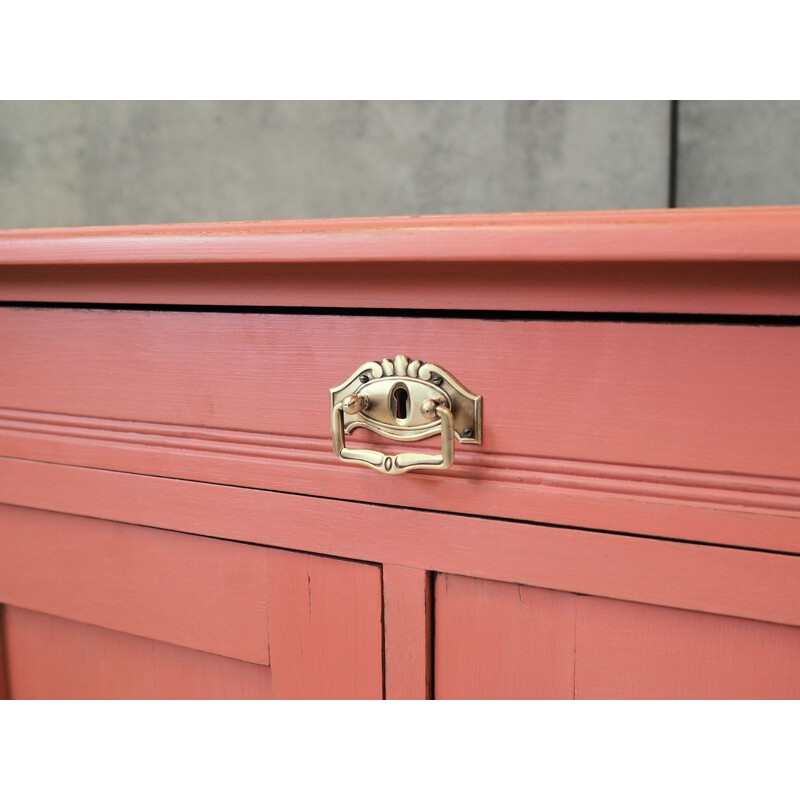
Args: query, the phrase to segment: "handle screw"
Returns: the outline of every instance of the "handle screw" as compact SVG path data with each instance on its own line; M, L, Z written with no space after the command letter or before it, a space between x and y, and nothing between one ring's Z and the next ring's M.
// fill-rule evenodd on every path
M440 398L429 398L424 400L420 409L423 416L427 419L436 419L437 415L436 410L437 406L441 405L445 402Z
M469 428L465 428L463 431L462 435L466 438L472 438L474 434L474 433L473 429Z
M346 414L353 415L368 407L368 400L367 398L354 395L347 395L342 401L342 409Z
M365 383L369 381L370 379L370 375L366 372L359 374L359 380L361 383Z
M433 375L432 373L430 380L434 385L438 386L442 384L443 380L442 376L439 375L435 373Z

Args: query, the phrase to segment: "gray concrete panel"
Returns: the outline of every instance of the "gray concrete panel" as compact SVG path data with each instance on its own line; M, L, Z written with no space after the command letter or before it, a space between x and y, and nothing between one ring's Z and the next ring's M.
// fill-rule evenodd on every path
M677 191L677 205L690 207L705 206L779 205L800 203L800 101L681 101L679 105L679 121Z
M477 101L152 102L148 101L80 102L0 102L0 227L16 227L388 215L650 207L665 207L667 200L669 149L669 103L662 101L601 101L533 102Z

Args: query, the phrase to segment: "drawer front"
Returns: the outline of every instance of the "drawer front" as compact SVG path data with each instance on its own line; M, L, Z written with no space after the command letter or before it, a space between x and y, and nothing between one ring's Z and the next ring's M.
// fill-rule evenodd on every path
M345 316L2 308L0 312L0 373L0 455L338 498L796 552L800 546L800 369L800 328L789 326L699 325ZM363 467L339 464L331 453L328 393L364 362L400 354L440 364L483 398L483 446L457 446L454 466L446 472L383 476ZM359 431L351 439L398 453L375 434ZM430 439L413 448L436 450Z

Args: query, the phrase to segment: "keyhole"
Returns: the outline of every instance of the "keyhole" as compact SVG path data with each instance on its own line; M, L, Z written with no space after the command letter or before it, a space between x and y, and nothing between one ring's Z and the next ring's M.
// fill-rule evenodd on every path
M392 391L392 413L397 420L403 420L407 419L409 410L409 395L405 386L401 384Z

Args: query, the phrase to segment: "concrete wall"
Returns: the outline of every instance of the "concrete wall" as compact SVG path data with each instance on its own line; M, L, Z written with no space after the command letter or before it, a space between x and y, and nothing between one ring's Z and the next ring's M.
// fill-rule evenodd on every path
M670 198L671 112L667 101L283 102L5 102L0 102L0 227L16 227L347 216L653 207L666 207ZM734 103L680 103L677 145L677 197L679 205L800 203L800 174L797 155L800 132L800 103Z
M772 101L692 101L679 104L678 179L677 202L684 206L774 205L800 204L800 102Z

